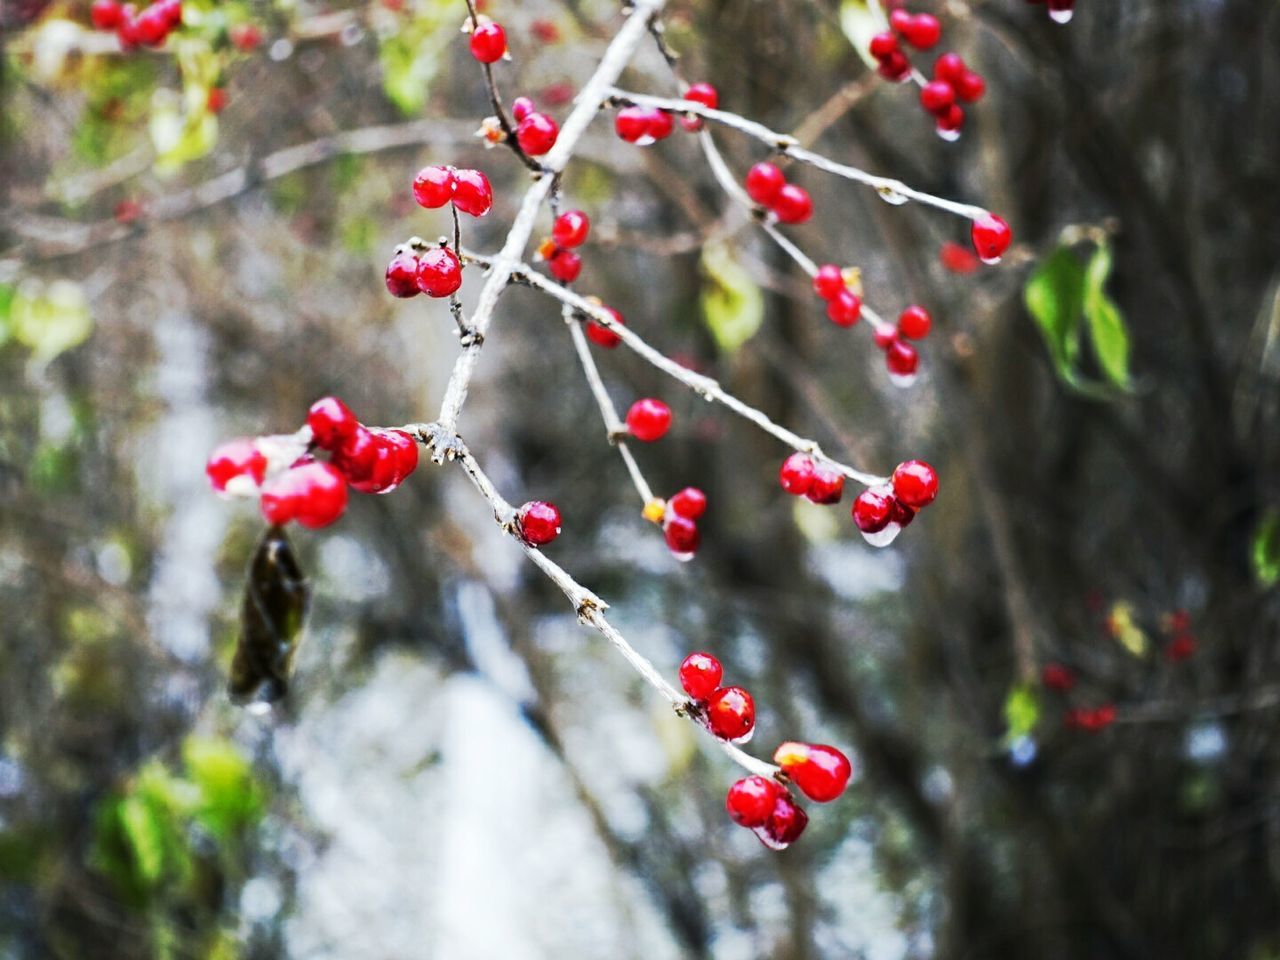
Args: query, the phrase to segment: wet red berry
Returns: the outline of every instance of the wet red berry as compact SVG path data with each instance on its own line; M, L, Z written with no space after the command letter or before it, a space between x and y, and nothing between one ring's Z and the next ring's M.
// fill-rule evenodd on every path
M561 516L554 504L542 501L531 501L522 505L517 512L516 523L519 534L524 541L533 546L540 546L552 542L561 532Z
M833 264L827 264L819 267L813 279L813 287L815 292L821 299L829 301L845 290L846 286L842 271L839 267Z
M501 59L507 51L507 41L505 31L502 26L496 23L491 22L480 25L472 32L469 43L470 52L475 59L484 64L491 64Z
M684 691L694 700L705 701L718 689L723 675L722 664L714 657L705 653L696 652L690 654L684 659L679 668L679 680Z
M812 502L826 505L839 503L842 497L845 481L845 476L833 468L822 464L815 464L811 483L805 495Z
M300 524L309 528L319 528L329 525L339 518L346 507L348 495L346 482L341 473L331 464L317 461L292 466L263 484L260 506L263 517L271 524L280 525L296 519Z
M251 488L262 484L267 466L267 459L257 448L253 440L248 438L242 438L223 443L212 452L206 464L206 473L213 489L219 492L226 492L229 484L241 477L247 478L249 489L243 489L244 493L251 492ZM237 492L233 484L233 492Z
M340 448L355 432L359 425L357 418L341 399L329 395L312 404L308 412L307 423L311 429L316 445L328 451L334 451Z
M933 114L940 114L954 105L956 98L956 92L949 83L939 80L927 82L922 88L919 95L920 102L924 109Z
M948 108L937 115L935 127L938 134L943 140L952 141L958 139L966 119L964 109L957 104L953 104Z
M422 292L434 298L441 298L450 296L460 288L462 281L462 267L457 257L449 248L437 247L423 253L419 260L416 278L417 285Z
M442 207L453 199L455 187L455 171L451 167L436 165L422 168L417 174L413 182L413 191L416 202L425 208L432 209Z
M387 289L394 296L400 298L412 298L420 293L417 283L418 257L410 251L405 250L395 254L387 266L385 277Z
M785 791L779 790L774 802L774 806L767 821L763 826L755 828L754 832L765 845L775 850L785 849L798 839L803 832L808 822L807 814L792 799Z
M805 189L794 184L786 183L779 191L772 202L771 207L779 222L786 224L800 224L810 220L813 210L812 198Z
M564 283L571 283L580 275L582 267L582 260L579 254L573 251L564 249L556 249L547 262L549 270L554 277Z
M862 305L861 298L851 290L846 288L838 292L828 303L826 312L829 319L838 326L849 327L855 325L861 317Z
M938 492L938 480L935 470L927 463L920 460L911 460L899 464L892 475L892 485L896 498L911 509L920 509L933 502Z
M980 259L989 264L997 263L1010 245L1012 238L1012 232L1007 222L996 214L986 213L973 220L971 235L973 247Z
M700 535L695 520L676 514L670 516L664 521L663 528L665 542L678 559L690 559L697 550L700 544Z
M919 340L927 337L931 329L932 322L931 317L926 309L918 305L910 305L900 313L898 320L898 332L905 338Z
M700 82L692 85L684 92L684 99L701 104L715 110L718 106L718 92L711 84ZM686 116L681 119L681 123L684 129L693 132L702 129L704 122L699 116Z
M700 489L692 487L687 487L672 496L669 501L670 508L677 515L693 520L702 516L706 509L707 503L707 497Z
M904 380L914 377L919 365L919 355L915 348L901 340L896 339L886 350L885 357L887 369L891 374Z
M550 117L545 114L535 111L528 114L518 122L516 133L517 141L522 150L530 156L540 156L550 151L558 138L559 130L557 123Z
M900 31L907 42L917 49L924 50L930 49L939 42L941 35L941 26L936 17L926 13L920 13L910 18Z
M862 533L867 534L879 533L889 524L895 500L888 488L878 487L862 491L855 500L851 512L855 524Z
M774 760L807 797L817 802L830 802L842 794L851 776L852 768L848 758L839 750L828 745L787 742L779 746L774 755Z
M985 93L986 86L985 81L981 75L967 69L958 79L952 82L956 97L963 102L972 103L979 101Z
M943 81L953 86L961 82L968 70L961 56L953 52L941 54L935 61L933 71L934 79Z
M615 132L619 138L627 142L635 144L648 143L653 141L647 138L651 113L645 108L635 106L623 107L616 113L614 119Z
M663 437L669 429L672 418L672 413L668 405L661 401L653 398L644 398L632 403L625 417L627 428L636 439L645 442L653 442Z
M787 457L782 464L779 471L779 481L783 491L796 496L802 496L808 493L813 483L816 467L812 458L804 453L796 452Z
M1075 686L1076 680L1075 674L1070 668L1058 663L1047 663L1042 670L1041 679L1044 686L1048 689L1058 692L1068 692Z
M454 184L453 203L460 211L474 217L481 217L487 214L492 206L493 196L492 187L488 178L482 171L471 169L459 169L454 171Z
M228 32L228 37L235 48L243 52L248 52L257 48L262 43L262 31L253 23L243 23L232 26Z
M751 828L764 826L774 809L776 800L782 789L776 781L757 775L737 780L729 789L726 798L726 809L731 819L740 826Z
M769 207L775 200L786 183L785 174L775 165L768 162L760 162L750 168L745 179L745 188L748 195L755 203Z
M124 18L124 12L122 4L116 0L94 0L90 9L91 22L96 29L103 30L112 30L119 26Z
M621 338L613 331L595 320L590 320L586 327L586 333L589 339L598 345L607 349L613 349L621 342ZM602 309L611 316L613 323L625 326L625 322L621 314L613 308L603 307Z
M741 687L731 686L716 690L708 700L705 710L708 725L712 733L719 738L733 742L745 742L753 732L755 716L754 703L749 693Z
M530 98L522 96L514 99L511 105L511 113L514 120L518 123L522 121L535 110L535 104Z
M590 225L589 217L583 212L578 210L564 212L554 221L552 229L552 237L556 245L562 248L574 248L583 244L588 236Z
M378 457L379 443L371 431L362 425L358 425L351 434L334 452L330 462L338 468L350 483L357 484L369 481L374 472Z

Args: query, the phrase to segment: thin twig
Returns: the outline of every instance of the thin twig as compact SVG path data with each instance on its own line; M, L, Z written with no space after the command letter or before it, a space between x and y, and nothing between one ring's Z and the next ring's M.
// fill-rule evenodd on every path
M794 449L810 455L865 486L876 486L887 482L887 478L862 471L835 459L823 452L817 441L803 437L776 423L768 415L725 390L715 379L693 371L673 360L650 345L629 327L616 323L610 313L597 303L552 281L523 263L516 263L509 273L510 279L544 293L572 307L579 315L592 320L612 331L628 347L653 366L687 386L706 400L719 403ZM467 261L486 266L496 263L496 259L464 249L464 256Z
M562 314L567 324L586 379L601 412L609 442L617 448L643 504L647 504L655 498L636 461L624 437L628 431L613 403L601 378L584 331L572 306L565 304L562 309Z
M546 172L527 191L501 250L492 262L489 275L480 293L470 324L478 336L458 356L445 392L438 423L443 432L456 436L458 419L466 400L483 341L493 317L498 300L520 262L533 230L537 214L556 182L555 174L564 169L584 131L597 114L605 95L635 53L648 30L651 18L662 8L664 0L638 0L629 19L614 37L593 74L581 89L575 106L561 128L556 144L546 156L543 165ZM443 440L435 445L433 456L439 461L452 455L453 445Z
M505 136L505 143L528 169L536 175L544 172L541 164L526 153L519 143L514 126L507 115L498 90L492 64L481 63L486 82L486 89L494 116ZM466 0L472 32L481 25L473 0Z

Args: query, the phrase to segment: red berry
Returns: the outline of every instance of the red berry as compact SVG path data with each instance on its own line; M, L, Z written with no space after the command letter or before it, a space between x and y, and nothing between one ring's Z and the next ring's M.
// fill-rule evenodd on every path
M904 33L911 27L913 19L912 15L909 11L899 8L891 11L889 15L889 22L891 29L898 33Z
M705 708L708 725L712 733L719 738L733 742L745 742L753 733L755 714L753 700L748 692L741 687L731 686L718 689L709 698Z
M1167 659L1172 663L1182 663L1195 655L1197 648L1197 642L1191 634L1183 634L1176 637L1169 643L1164 652Z
M375 470L378 456L379 444L373 433L362 425L358 425L351 435L333 452L331 463L338 468L350 483L357 484L369 481Z
M418 204L425 208L432 209L442 207L453 199L456 183L454 169L447 166L436 165L425 167L419 171L413 182L413 193Z
M519 534L524 541L533 546L540 546L552 542L561 532L561 516L554 504L542 501L531 501L522 505L517 512L516 523Z
M813 208L812 199L806 190L794 184L787 183L783 186L774 199L771 208L781 223L790 224L798 224L806 222L812 216Z
M559 130L557 123L544 113L534 111L528 114L518 124L516 132L517 141L522 150L530 156L540 156L550 151L558 138Z
M621 342L621 338L612 330L595 320L590 320L587 325L586 332L589 339L598 345L607 349L613 349ZM604 311L610 315L614 324L625 326L625 322L621 314L613 308L603 307Z
M900 313L898 320L898 332L904 337L909 339L918 340L926 338L931 330L931 317L926 309L918 305L910 305Z
M966 116L962 107L957 104L953 104L936 117L936 131L941 138L947 141L954 141L958 139L965 122Z
M875 329L873 336L873 340L876 346L883 350L887 350L900 338L896 328L885 325Z
M845 476L833 468L820 464L815 464L811 484L805 495L812 502L825 505L839 503L842 497L845 481Z
M450 296L460 288L462 281L462 267L457 257L449 248L437 247L427 251L420 257L416 278L417 285L422 292L434 298L441 298Z
M694 520L680 515L672 515L666 519L663 526L664 538L668 546L678 559L690 559L697 550L700 544L700 534Z
M776 199L786 183L785 174L775 165L768 162L759 162L750 168L745 179L745 188L748 195L755 203L769 207Z
M883 32L872 37L869 46L870 53L877 60L883 61L900 51L899 43L897 37L892 32Z
M644 145L652 142L648 137L650 113L646 108L635 106L621 108L615 115L614 120L615 131L618 137L629 143Z
M787 742L780 745L774 755L774 760L806 796L817 802L830 802L842 794L851 776L852 768L848 758L841 752L832 746Z
M336 397L328 396L316 401L310 407L307 418L307 424L311 429L316 444L323 449L330 451L336 451L352 437L359 426L357 418L342 400Z
M213 87L209 89L206 99L206 108L210 114L219 114L224 110L228 103L229 99L229 95L225 87Z
M906 82L912 75L912 66L907 57L900 50L896 50L880 61L877 71L884 77L893 82Z
M939 258L944 268L951 272L959 274L967 274L976 271L979 266L978 258L968 249L956 243L949 241L942 245L939 252Z
M853 503L852 516L856 526L863 534L874 534L884 530L890 521L895 500L891 492L885 487L868 488L860 493Z
M267 466L267 459L257 448L252 439L242 438L223 443L212 452L206 464L206 473L213 489L219 492L226 492L229 483L240 477L248 477L255 488L263 482Z
M482 171L471 169L459 169L454 171L454 185L453 202L459 211L474 217L481 217L487 214L492 206L493 194L492 187L488 178Z
M718 91L711 85L701 81L690 86L684 94L684 99L701 104L711 109L716 109L718 105ZM682 126L688 131L695 132L702 129L704 122L702 118L695 116L686 116L681 119Z
M973 247L980 259L989 264L997 263L1008 248L1012 239L1012 232L1007 222L999 216L989 213L985 213L973 221L971 232Z
M816 465L811 457L804 453L796 452L787 457L784 461L779 471L779 481L783 491L796 496L802 496L807 494L812 486L816 469Z
M977 102L984 96L986 87L984 78L980 74L967 69L958 79L952 82L956 96L960 100L969 103Z
M522 121L534 111L535 107L534 103L530 98L521 96L514 99L511 105L511 113L514 120L518 123Z
M122 18L116 29L117 37L123 50L128 51L136 48L140 42L137 32L137 21L134 15L135 10L133 4L126 4L123 10Z
M934 80L924 85L921 89L919 96L921 105L930 113L939 114L947 110L955 104L956 92L949 83L939 80Z
M690 654L684 659L679 668L679 681L684 690L693 700L706 701L718 688L723 675L722 665L716 658L708 654L696 652Z
M852 326L857 323L861 316L862 304L860 297L848 289L844 289L828 302L827 315L832 322L840 326L847 327Z
M307 528L319 528L329 525L340 517L346 506L348 496L346 482L337 469L329 463L313 461L291 467L263 485L260 507L263 517L272 525L280 525L295 519Z
M242 23L231 27L227 34L231 42L239 51L248 52L257 48L262 43L262 32L254 23Z
M706 509L707 503L707 497L700 489L692 487L687 487L672 496L669 501L670 508L677 515L693 520L702 516Z
M952 52L941 54L934 63L933 72L934 79L944 81L954 86L960 82L967 71L967 67L959 54Z
M554 277L564 283L572 283L579 275L582 268L582 261L580 255L572 251L563 249L557 249L548 260L548 268Z
M555 23L549 20L541 19L537 19L531 22L530 27L532 33L540 42L549 44L558 42L560 39L560 32Z
M148 8L135 19L134 26L134 34L137 42L145 46L157 47L163 44L170 30L168 19L165 11L157 6L153 6Z
M117 0L94 0L90 10L91 22L96 29L103 30L112 30L119 26L124 17L123 5Z
M839 267L833 264L826 264L819 268L813 279L813 287L818 296L824 300L831 300L847 288L842 273Z
M928 50L937 44L941 36L941 26L936 17L926 13L920 13L911 18L902 34L908 43L920 50Z
M351 486L360 492L368 494L380 494L392 490L398 483L397 471L398 467L398 451L386 431L378 429L369 429L374 453L372 466L366 479L360 480L351 480Z
M891 524L896 524L901 528L906 528L913 521L916 511L911 507L906 505L899 499L895 497L892 504L889 520Z
M901 340L895 340L885 351L886 366L891 375L905 380L914 377L918 367L919 359L918 353L914 347Z
M139 219L144 211L141 203L134 199L125 198L118 202L113 211L113 216L116 222L127 225Z
M672 413L668 405L661 401L653 398L644 398L633 402L625 417L627 428L636 439L645 442L653 442L663 437L668 431L671 423Z
M564 248L574 248L583 244L587 238L590 226L589 218L584 212L577 210L564 212L554 221L552 229L552 237L557 246Z
M893 473L892 484L895 496L905 505L914 509L920 509L933 502L938 492L938 480L936 472L928 463L920 460L911 460L899 464Z
M400 298L412 298L420 293L416 277L419 264L417 256L408 251L402 251L395 254L387 266L385 278L388 291L394 296Z
M1049 663L1044 666L1041 679L1044 686L1049 689L1059 692L1068 692L1075 686L1076 680L1074 672L1064 665L1057 663Z
M755 828L754 832L765 845L775 850L785 849L798 839L807 825L808 819L807 815L791 798L785 791L779 790L769 817L763 826Z
M671 135L674 128L674 120L671 114L664 111L654 109L649 112L647 131L648 136L654 141L662 140Z
M478 25L472 33L469 42L470 52L475 59L484 64L491 64L501 59L507 51L507 41L505 31L502 26L493 22Z
M170 30L175 29L181 25L183 9L182 6L182 0L159 0L156 6L161 8Z
M765 825L774 809L776 800L782 789L775 781L758 775L754 775L739 780L730 787L726 797L726 809L733 821L742 826L750 828L761 827Z

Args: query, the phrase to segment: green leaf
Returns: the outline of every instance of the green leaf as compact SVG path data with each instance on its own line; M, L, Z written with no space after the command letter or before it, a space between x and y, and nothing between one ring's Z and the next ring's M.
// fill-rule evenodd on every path
M161 879L164 869L165 850L164 829L160 822L158 811L142 797L135 794L124 797L118 808L118 816L133 859L133 863L139 877L146 886L153 886Z
M20 285L9 306L9 323L12 334L17 341L29 347L38 361L49 362L63 352L82 343L92 333L93 321L84 291L78 284L65 280L57 280L47 285L30 279Z
M1267 512L1256 530L1252 546L1252 563L1256 579L1263 587L1272 587L1280 583L1280 512L1274 509Z
M183 757L190 779L199 788L200 800L195 813L196 818L217 840L226 841L238 831L256 822L263 813L264 801L261 789L255 780L248 760L229 742L223 739L191 736L183 745Z
M1083 307L1094 352L1102 371L1113 385L1126 390L1130 388L1129 365L1129 338L1122 314L1117 306L1105 292L1104 287L1112 268L1112 252L1108 242L1097 247L1086 268Z
M726 243L713 243L704 248L701 262L706 279L701 292L700 300L704 321L722 351L732 354L758 331L764 317L764 299L759 287L736 259L731 248Z
M1085 270L1069 248L1059 247L1055 252L1039 264L1024 287L1024 302L1040 329L1057 372L1066 383L1073 384L1077 381L1075 366L1079 351L1079 328L1085 293Z
M1011 742L1032 734L1038 722L1040 713L1040 706L1036 688L1028 683L1021 683L1012 687L1006 698L1004 706L1004 715L1006 727L1006 741Z
M871 39L877 34L889 30L888 21L878 0L843 0L840 7L840 22L842 30L858 55L870 69L875 69L878 65L870 52Z
M407 116L419 112L426 103L431 83L438 71L443 54L448 42L455 36L454 27L447 28L434 17L419 15L414 21L387 37L381 45L379 56L383 72L383 88L389 99Z

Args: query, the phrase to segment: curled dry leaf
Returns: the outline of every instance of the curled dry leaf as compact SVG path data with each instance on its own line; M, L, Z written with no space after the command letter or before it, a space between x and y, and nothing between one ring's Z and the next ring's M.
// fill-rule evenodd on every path
M234 703L274 702L285 696L310 597L310 588L301 571L289 540L281 527L273 526L266 531L251 562L243 598L240 634L228 681L228 693Z

